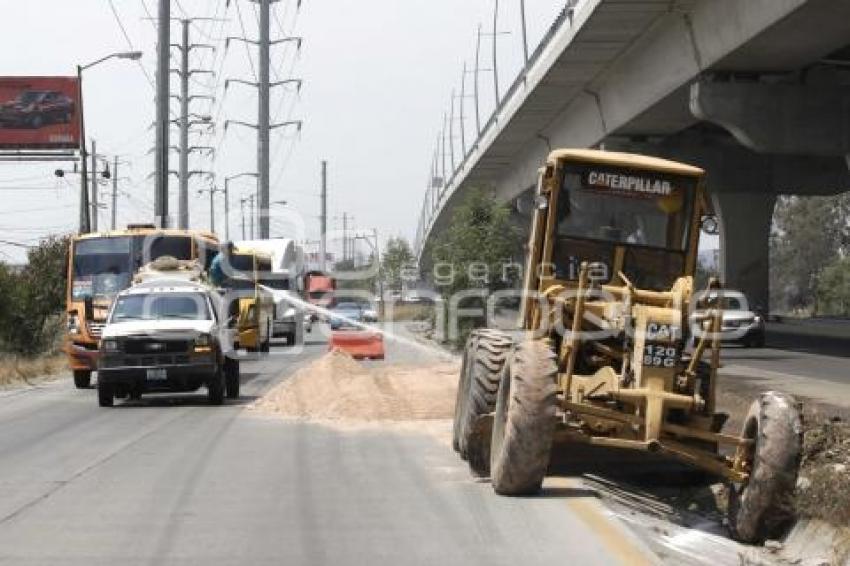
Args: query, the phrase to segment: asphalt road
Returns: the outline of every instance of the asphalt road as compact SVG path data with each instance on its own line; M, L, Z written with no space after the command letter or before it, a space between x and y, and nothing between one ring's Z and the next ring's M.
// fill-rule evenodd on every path
M345 430L260 416L245 409L252 400L327 349L318 342L291 356L274 353L265 359L243 363L243 400L220 407L207 407L204 393L185 396L153 396L138 403L118 403L114 409L98 409L94 390L76 391L67 378L35 389L0 392L0 565L214 564L355 564L359 565L440 564L640 564L654 561L646 546L604 508L593 493L567 477L548 480L542 497L513 499L496 497L487 483L473 481L446 443L421 433L392 429ZM423 352L404 345L391 345L387 359L420 359Z

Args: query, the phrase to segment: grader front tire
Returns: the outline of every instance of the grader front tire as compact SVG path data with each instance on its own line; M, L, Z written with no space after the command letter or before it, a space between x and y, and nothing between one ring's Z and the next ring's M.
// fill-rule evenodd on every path
M496 493L511 496L532 495L540 490L548 467L555 428L557 367L554 352L544 341L527 341L518 345L513 352L503 373L498 393L491 449L491 482Z
M474 475L485 478L489 473L490 445L489 429L482 428L483 417L493 412L495 407L501 372L512 344L511 338L503 332L490 329L481 329L473 332L467 344L461 376L455 413L455 423L454 442L461 457L467 460Z
M747 482L741 485L731 485L729 492L728 513L729 523L735 538L745 543L757 543L780 536L793 518L792 499L796 483L802 452L802 420L795 400L786 394L768 391L752 404L744 424L742 436L756 441L749 456L750 476Z

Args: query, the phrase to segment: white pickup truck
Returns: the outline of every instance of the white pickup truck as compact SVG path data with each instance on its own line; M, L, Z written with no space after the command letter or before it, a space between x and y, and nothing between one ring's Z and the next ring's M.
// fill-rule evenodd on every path
M221 298L215 290L201 283L177 279L154 279L143 282L118 294L113 303L102 333L98 374L98 399L100 406L111 407L116 397L140 399L143 394L169 392L191 392L206 386L210 404L222 404L225 397L238 399L240 386L239 362L232 347L235 330Z

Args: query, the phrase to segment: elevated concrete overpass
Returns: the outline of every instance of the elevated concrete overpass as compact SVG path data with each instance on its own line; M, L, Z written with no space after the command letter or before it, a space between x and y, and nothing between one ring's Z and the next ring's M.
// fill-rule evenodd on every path
M415 247L421 260L427 260L430 242L450 220L452 211L471 187L490 187L499 201L510 202L534 187L537 170L551 147L601 147L673 158L705 167L709 173L708 186L721 220L721 266L727 285L747 291L755 304L768 305L768 235L777 194L833 194L850 189L850 0L582 0L563 12L484 128L482 134L446 182L426 190Z

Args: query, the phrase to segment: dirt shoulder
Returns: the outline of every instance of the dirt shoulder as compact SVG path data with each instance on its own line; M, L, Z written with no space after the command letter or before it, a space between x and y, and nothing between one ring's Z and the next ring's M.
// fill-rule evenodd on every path
M31 385L56 378L68 371L67 358L64 354L53 354L40 356L32 358L26 358L17 356L0 354L0 388L16 387L22 385Z

